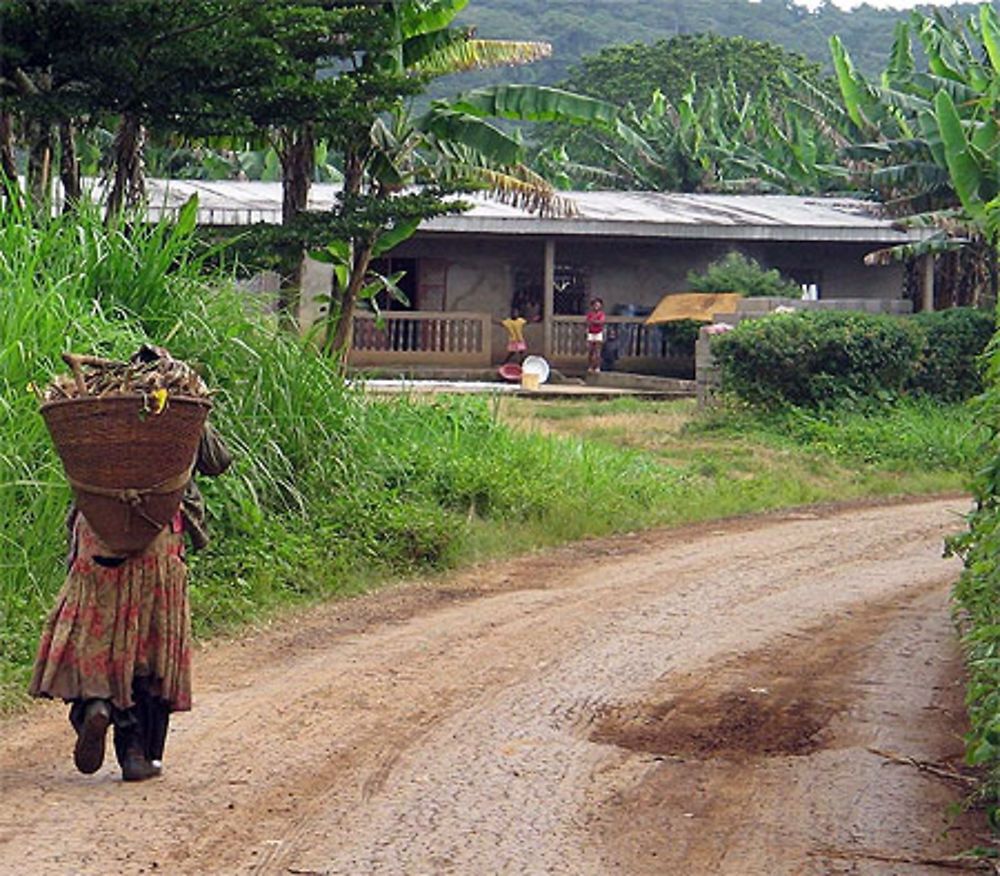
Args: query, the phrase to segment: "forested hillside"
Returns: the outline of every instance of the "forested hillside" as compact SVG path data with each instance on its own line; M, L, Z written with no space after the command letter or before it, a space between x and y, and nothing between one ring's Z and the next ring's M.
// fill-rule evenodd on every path
M872 76L883 69L895 24L907 12L875 9L866 5L849 12L827 3L813 12L782 0L664 0L471 0L458 22L477 27L478 36L544 40L553 44L552 59L523 67L490 71L488 80L553 84L565 78L568 71L584 55L593 55L607 45L654 41L683 34L706 32L771 42L802 54L831 69L828 37L838 33L859 69ZM963 17L976 8L972 3L941 8L943 15ZM481 75L468 74L456 88L457 77L449 81L450 91L480 83ZM927 13L932 6L919 7Z

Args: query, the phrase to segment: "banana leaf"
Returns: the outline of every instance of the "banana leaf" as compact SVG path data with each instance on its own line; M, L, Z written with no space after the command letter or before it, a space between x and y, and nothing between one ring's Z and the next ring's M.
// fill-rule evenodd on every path
M613 127L618 115L618 110L614 105L604 101L544 86L520 85L504 85L473 90L447 102L452 110L478 116L486 116L531 121L558 121L583 124L595 124L608 128Z

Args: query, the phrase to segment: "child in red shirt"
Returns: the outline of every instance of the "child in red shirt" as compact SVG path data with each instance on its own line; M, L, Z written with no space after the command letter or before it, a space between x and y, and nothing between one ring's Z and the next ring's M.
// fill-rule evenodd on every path
M599 298L593 298L590 303L590 309L586 315L586 325L588 349L588 372L599 372L601 351L604 339L605 314L603 310L603 301Z

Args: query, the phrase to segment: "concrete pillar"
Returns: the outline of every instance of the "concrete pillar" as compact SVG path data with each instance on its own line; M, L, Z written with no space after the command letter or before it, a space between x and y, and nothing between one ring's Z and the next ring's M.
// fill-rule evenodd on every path
M547 359L551 359L553 348L554 287L555 259L555 241L551 239L546 239L544 245L543 288L543 356Z
M316 299L331 295L333 280L333 265L321 263L304 254L301 274L301 284L298 308L298 319L300 334L305 335L312 331L317 322L325 317L329 303Z
M711 337L705 327L701 327L696 341L695 354L695 375L697 406L701 409L712 404L718 391L720 384L719 370L711 353L710 347Z
M934 276L935 258L933 254L928 253L921 257L921 280L922 302L921 310L924 312L930 312L934 310Z

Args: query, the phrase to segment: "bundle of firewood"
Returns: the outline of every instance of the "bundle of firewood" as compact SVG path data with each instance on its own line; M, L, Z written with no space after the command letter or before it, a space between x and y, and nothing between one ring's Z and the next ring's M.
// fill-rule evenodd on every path
M164 353L145 358L138 356L127 362L73 354L64 354L63 358L72 369L72 373L57 376L43 392L43 401L49 401L86 396L101 397L117 394L135 393L152 396L158 395L202 397L208 396L209 392L203 380L191 366Z

